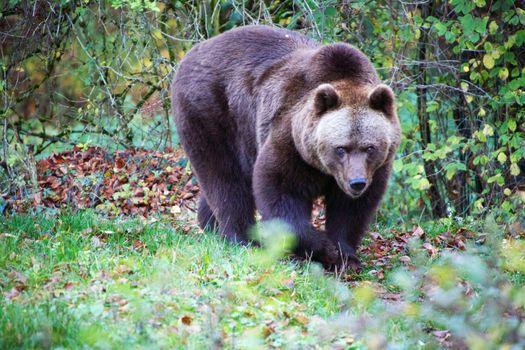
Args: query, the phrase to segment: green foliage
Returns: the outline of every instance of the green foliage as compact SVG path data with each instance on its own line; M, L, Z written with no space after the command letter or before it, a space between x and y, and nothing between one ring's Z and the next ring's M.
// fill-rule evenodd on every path
M155 11L159 11L155 0L111 0L110 2L112 7L116 8L116 9L124 7L129 7L130 10L139 12L149 10Z

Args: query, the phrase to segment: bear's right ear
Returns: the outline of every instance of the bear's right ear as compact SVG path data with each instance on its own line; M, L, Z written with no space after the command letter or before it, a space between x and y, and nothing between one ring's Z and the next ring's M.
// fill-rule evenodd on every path
M316 88L315 92L314 103L314 107L317 115L320 115L325 112L336 107L340 104L340 98L337 92L331 84L321 84Z

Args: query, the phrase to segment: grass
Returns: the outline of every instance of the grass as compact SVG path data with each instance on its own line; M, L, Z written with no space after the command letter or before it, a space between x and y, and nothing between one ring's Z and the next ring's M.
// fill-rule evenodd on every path
M396 259L380 281L366 269L348 285L314 264L295 262L270 249L248 248L228 244L212 233L179 230L177 223L160 218L143 221L127 218L107 219L88 210L74 213L63 212L57 215L13 215L0 223L0 349L136 349L198 349L221 348L244 349L269 348L295 349L322 348L353 349L431 349L464 346L489 350L507 344L525 345L511 337L525 332L520 314L525 306L524 277L519 256L506 276L492 260L491 249L481 248L472 252L443 252L440 257L429 259L424 249L413 246L409 254L414 264L408 268ZM427 235L436 236L447 224L426 225ZM385 230L380 233L386 237L390 234Z
M259 335L264 334L267 343L276 347L288 344L315 344L319 339L302 335L314 317L329 318L340 309L339 300L333 290L334 281L324 276L317 267L307 264L300 266L291 261L276 262L263 259L260 250L235 246L226 243L212 234L181 234L169 223L158 221L147 223L129 219L106 220L88 211L75 214L63 214L57 217L33 216L15 216L0 224L0 232L4 232L0 246L0 287L4 295L19 287L20 295L2 300L0 322L0 349L65 347L78 349L84 345L94 348L209 348L215 346L234 346L246 343L247 348L259 341ZM341 335L331 343L346 342L345 335Z

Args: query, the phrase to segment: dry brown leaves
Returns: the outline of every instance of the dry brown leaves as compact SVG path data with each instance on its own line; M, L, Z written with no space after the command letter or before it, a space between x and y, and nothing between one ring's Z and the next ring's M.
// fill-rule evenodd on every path
M24 197L17 193L8 194L6 199L8 207L17 212L26 212L30 207L41 206L52 208L59 208L67 206L77 209L95 207L111 215L138 215L146 217L153 213L179 213L184 209L194 209L196 196L199 190L182 154L182 150L166 151L162 152L138 149L130 149L114 152L109 152L99 147L91 147L84 150L76 147L72 150L53 155L37 162L39 190L36 196Z
M4 293L5 298L10 299L16 299L27 287L27 277L21 273L16 271L10 271L7 275L7 276L14 284L12 288L8 291Z
M469 239L473 238L474 234L471 231L461 228L453 232L445 232L434 237L427 237L423 229L417 225L413 229L407 232L401 232L395 229L389 230L393 237L384 238L380 233L375 232L371 232L369 236L370 242L362 245L360 251L362 256L366 257L365 265L374 269L370 272L379 279L384 278L384 270L392 267L392 260L396 259L411 268L411 259L408 255L409 249L409 242L413 239L418 239L422 241L422 246L431 258L437 256L442 249L454 249L465 250L465 242Z

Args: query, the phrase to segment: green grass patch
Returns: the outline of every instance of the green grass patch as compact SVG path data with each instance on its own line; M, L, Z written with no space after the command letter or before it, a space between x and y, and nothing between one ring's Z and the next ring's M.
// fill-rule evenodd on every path
M309 264L298 265L291 261L276 262L260 259L261 250L230 245L213 234L180 234L170 223L159 221L145 223L130 219L105 219L88 211L74 214L64 214L54 217L24 215L11 217L0 225L3 235L0 247L0 286L3 296L0 320L0 348L46 348L55 347L78 348L86 345L93 348L132 348L137 347L160 348L208 348L216 345L233 346L256 343L263 339L270 345L277 346L299 342L314 344L318 342L315 336L303 336L313 317L329 318L341 309L340 301L333 287L335 281L324 276L321 270ZM350 341L342 333L339 339L332 339L329 343Z
M523 261L518 254L523 246L521 240L504 241L504 260L501 256L498 235L489 233L486 245L469 244L465 252L436 246L440 253L431 258L422 241L412 240L406 249L400 248L388 264L383 266L384 277L371 273L379 269L370 264L350 282L326 273L316 264L300 263L284 258L270 246L266 248L242 247L226 243L215 234L178 231L176 223L160 218L145 221L127 218L109 219L88 211L55 215L15 215L0 222L0 349L87 349L187 349L229 348L236 349L275 348L290 349L327 348L350 349L428 349L467 346L472 348L491 349L507 344L520 347L525 336L522 314L525 304ZM379 229L382 238L366 239L363 245L378 248L406 236ZM440 222L434 226L426 223L423 227L433 239L439 238ZM370 260L374 251L366 251L365 262L384 260ZM410 261L400 261L399 256L409 257Z

